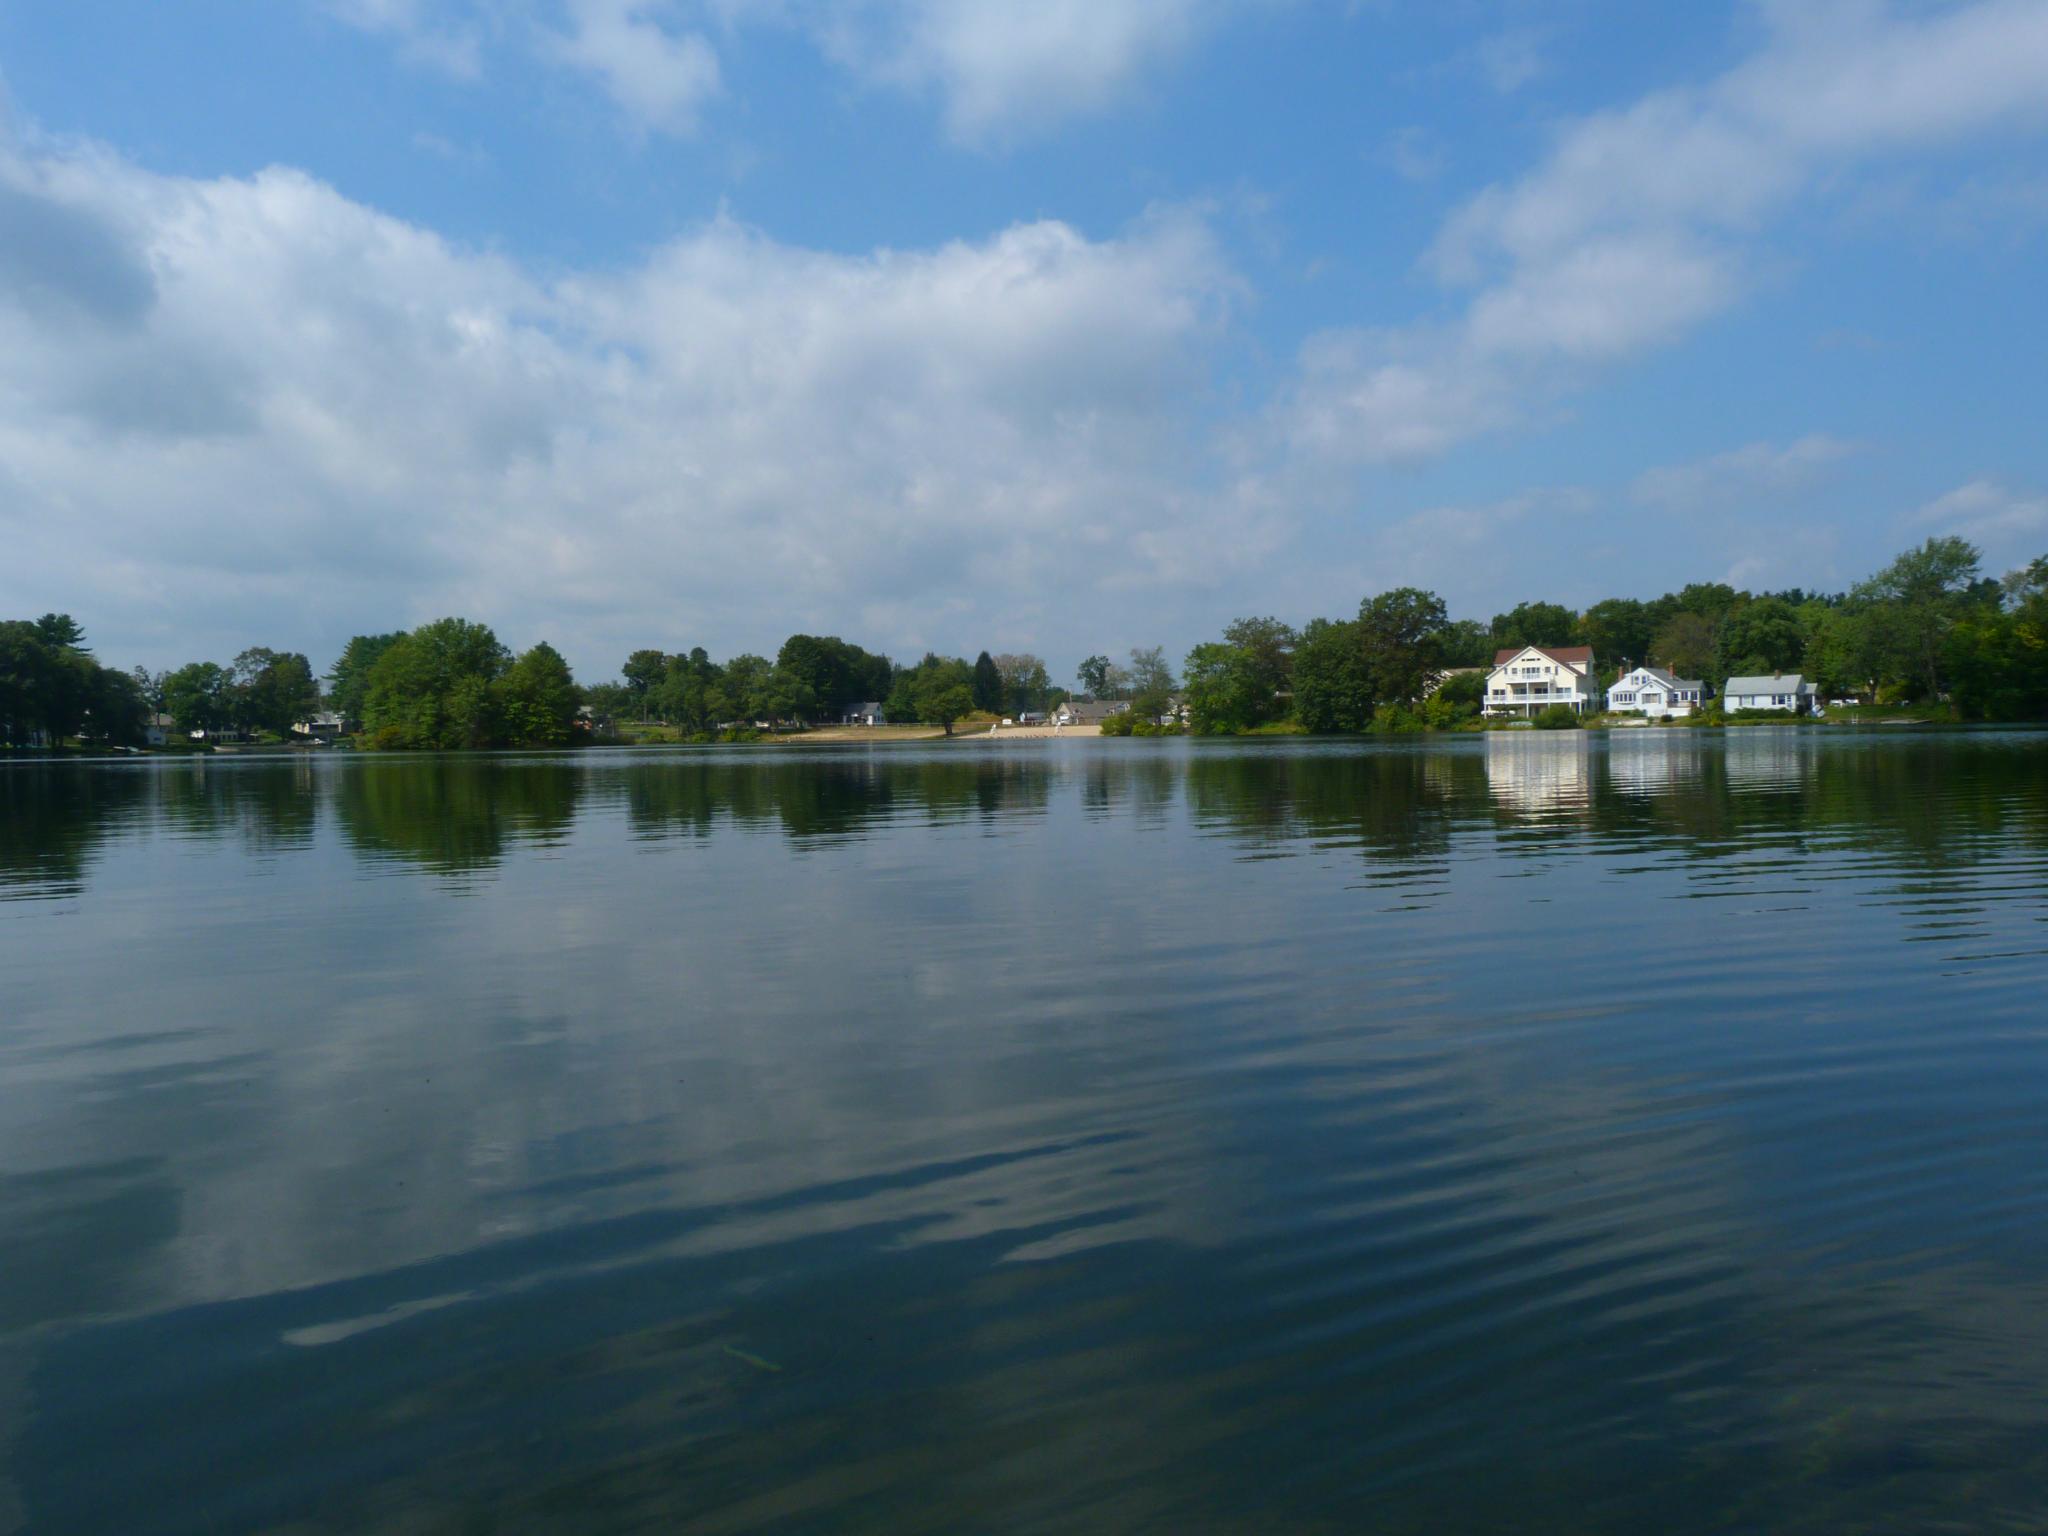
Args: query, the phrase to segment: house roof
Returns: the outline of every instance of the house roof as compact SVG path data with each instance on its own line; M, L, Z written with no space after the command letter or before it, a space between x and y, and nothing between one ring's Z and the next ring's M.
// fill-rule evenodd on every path
M1657 682L1667 688L1675 690L1704 690L1703 680L1678 679L1667 669L1646 665L1634 669L1621 680L1640 674Z
M1585 670L1593 661L1593 649L1589 646L1560 647L1552 646L1524 646L1498 649L1494 665L1498 667L1529 650L1535 650L1551 659L1579 670Z
M1070 701L1062 706L1072 717L1085 721L1099 721L1126 708L1121 702L1107 701Z
M1809 686L1800 674L1729 677L1722 688L1723 695L1793 694L1803 691Z

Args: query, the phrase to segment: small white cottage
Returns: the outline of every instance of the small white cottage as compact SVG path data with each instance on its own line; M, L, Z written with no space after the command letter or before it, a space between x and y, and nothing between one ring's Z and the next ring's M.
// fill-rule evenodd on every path
M1650 718L1682 718L1695 712L1705 700L1703 681L1680 679L1664 668L1640 666L1618 679L1608 690L1607 707L1611 712L1638 713Z
M1745 710L1775 710L1795 714L1813 713L1816 705L1817 686L1797 674L1732 677L1726 680L1722 692L1723 709L1729 712Z

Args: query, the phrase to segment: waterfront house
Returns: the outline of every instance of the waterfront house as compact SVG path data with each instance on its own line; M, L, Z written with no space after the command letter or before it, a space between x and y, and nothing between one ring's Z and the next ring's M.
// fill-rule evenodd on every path
M1691 715L1703 704L1705 695L1703 681L1680 679L1664 668L1640 666L1618 679L1608 690L1607 707L1612 712L1638 713L1650 718L1680 718Z
M1061 704L1052 712L1051 719L1054 724L1063 726L1086 725L1099 725L1111 715L1121 713L1128 709L1128 703L1121 701L1085 701L1069 700Z
M293 735L315 740L333 740L351 733L351 725L339 712L320 712L294 723L291 728Z
M1485 715L1531 717L1553 704L1562 704L1581 714L1596 706L1598 690L1594 677L1594 657L1592 647L1531 647L1500 650L1488 676L1484 710Z
M1726 680L1722 692L1723 709L1729 712L1745 710L1773 710L1796 714L1814 713L1818 686L1797 674L1732 677Z
M159 748L165 747L178 737L176 723L172 716L166 713L156 713L151 715L145 727L145 739L148 746Z
M883 704L879 702L869 701L848 709L842 717L842 724L849 726L878 726L887 722Z

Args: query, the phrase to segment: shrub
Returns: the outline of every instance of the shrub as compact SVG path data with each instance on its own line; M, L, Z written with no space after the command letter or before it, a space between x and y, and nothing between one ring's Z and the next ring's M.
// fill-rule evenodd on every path
M1419 733L1425 729L1425 720L1405 705L1388 703L1375 708L1370 728L1374 734L1404 734Z
M1568 705L1554 702L1535 716L1533 723L1536 729L1550 730L1579 728L1582 722L1577 712Z
M1135 734L1137 718L1129 709L1106 716L1100 724L1100 734L1104 736L1126 737Z

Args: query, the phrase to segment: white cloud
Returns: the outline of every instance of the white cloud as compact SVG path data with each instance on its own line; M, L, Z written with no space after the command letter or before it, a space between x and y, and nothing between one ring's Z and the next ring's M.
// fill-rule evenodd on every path
M1432 181L1442 174L1448 164L1448 153L1438 137L1418 125L1409 125L1390 137L1379 158L1402 179L1418 183Z
M722 0L721 8L731 20L778 16L804 27L837 62L873 85L939 94L949 132L964 143L1003 143L1109 107L1150 73L1175 58L1231 11L1252 0L886 0L835 4L814 0Z
M1964 484L1924 505L1910 519L1911 524L1935 533L1960 535L1985 547L1994 558L2027 559L2042 552L2041 545L2048 536L2048 496L2020 494L1993 480L1980 479Z
M750 27L777 23L799 29L838 65L871 86L937 95L949 133L961 142L982 145L1008 142L1111 107L1233 12L1265 0L806 0L318 0L326 11L352 25L396 40L403 56L470 79L482 71L485 42L509 35L528 37L544 58L594 78L640 132L687 133L722 87L720 61L706 28L716 23L729 43Z
M1188 422L1233 283L1202 223L1167 213L1101 242L1049 221L927 250L836 256L790 247L728 220L698 228L631 268L544 279L503 258L464 251L290 170L214 182L155 176L100 153L25 158L1 150L0 459L12 481L0 502L0 613L67 607L88 618L107 655L169 663L209 639L223 656L253 638L323 650L353 632L464 611L522 643L546 634L599 674L635 643L769 646L796 627L834 628L890 648L991 643L1054 648L1067 632L1055 616L1100 603L1105 580L1165 569L1192 529L1213 542L1223 506ZM972 592L976 633L960 635L944 604Z
M1444 223L1425 265L1464 304L1454 321L1380 334L1378 346L1344 342L1354 353L1349 378L1325 367L1327 344L1311 346L1297 408L1310 418L1306 430L1344 447L1352 460L1370 462L1451 446L1581 382L1586 370L1669 344L1736 304L1754 284L1756 252L1771 222L1821 181L1885 157L1940 148L1970 136L2048 126L2048 7L2039 0L1985 0L1931 9L1846 0L1817 4L1783 2L1766 7L1767 41L1751 58L1701 87L1654 92L1629 106L1568 123L1541 165L1519 180L1485 189Z
M1680 513L1719 508L1726 510L1810 486L1832 466L1858 452L1857 444L1825 434L1809 434L1783 447L1761 441L1691 463L1653 468L1636 477L1629 491L1635 503Z
M461 79L473 79L481 73L482 31L474 15L431 0L325 0L327 10L340 20L368 32L395 38L402 58L410 62L442 70Z
M722 89L717 53L701 34L678 30L672 25L674 8L664 0L568 0L569 31L551 36L548 48L560 62L594 76L637 131L686 134L694 131L701 108Z
M1509 94L1540 77L1547 69L1542 36L1536 29L1524 27L1507 30L1482 39L1475 51L1476 62L1487 81L1498 93Z

